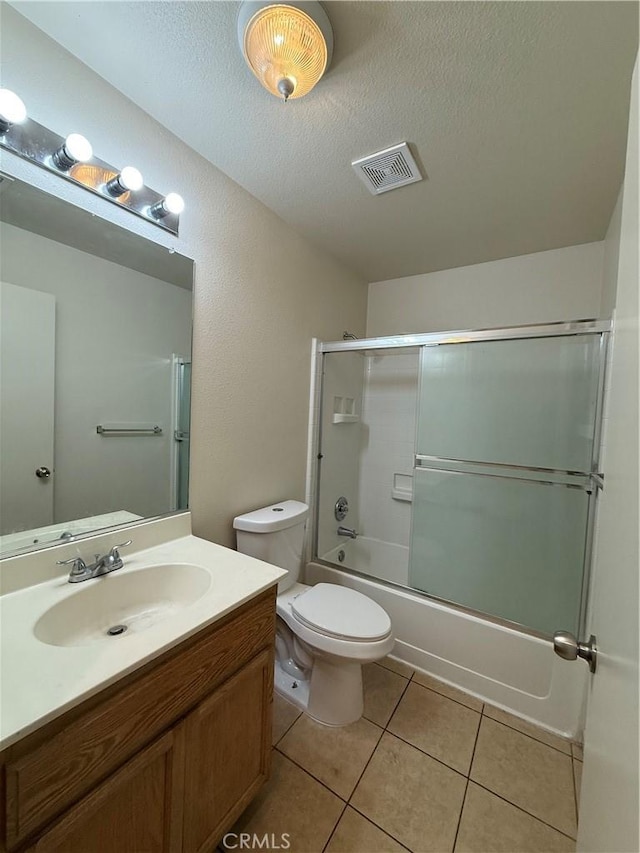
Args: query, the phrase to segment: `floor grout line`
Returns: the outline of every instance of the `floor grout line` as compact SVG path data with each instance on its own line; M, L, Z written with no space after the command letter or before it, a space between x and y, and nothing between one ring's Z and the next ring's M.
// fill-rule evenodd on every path
M453 767L441 759L431 754L424 749L409 741L392 731L385 728L385 732L405 744L415 749L422 754L445 767L465 779L469 779L468 775Z
M572 773L574 796L574 801L575 807L576 819L577 825L579 822L579 795L577 785L576 775L575 770L575 763L576 759L572 758L571 769Z
M363 812L356 806L349 802L348 807L354 810L359 815L401 846L410 853L415 853L404 844L394 835L386 829L385 829L368 815Z
M340 800L346 805L349 802L343 798L340 794L338 794L325 783L291 757L276 747L271 748L275 750L307 775L316 782L324 787L328 791Z
M408 664L405 664L408 668L412 670L412 674L409 676L403 674L379 661L375 661L374 663L379 666L380 666L386 670L398 675L409 680L412 678L415 673L415 669Z
M441 692L436 689L420 683L412 678L411 682L417 686L430 691L463 707L481 715L482 711L475 708ZM484 703L480 704L484 707ZM457 689L456 687L451 689Z
M272 747L274 747L282 741L282 740L304 713L303 711L300 711L298 715L289 725L284 732L283 732L275 743L272 743Z
M362 771L359 776L347 800L347 804L350 804L352 798L365 772L377 750L383 735L384 735L385 729L378 726L381 730L380 735L377 740L375 746L365 764Z
M346 799L331 788L327 784L317 777L308 769L303 766L297 761L286 753L276 745L272 745L272 749L277 751L304 772L332 793L346 804L348 804L358 784L377 748L384 733L385 729L372 721L366 720L381 731L376 742L375 746L355 784L348 798ZM303 711L298 718L290 728L304 715ZM311 718L306 715L312 722L316 722ZM282 739L277 742L280 744Z
M408 679L398 699L393 708L388 720L384 726L384 731L387 731L390 723L392 719L404 697L408 689L412 679Z
M387 727L403 697L409 685L410 679L408 679L400 696L395 704L388 721L381 729L381 733L371 754L357 780L354 786L347 802L347 807L350 807L386 835L401 845L403 848L409 850L400 841L376 823L369 817L358 810L351 802L354 795L368 767L376 753L385 732L387 732ZM380 727L378 723L374 723L374 721L368 720L370 722Z
M455 850L465 804L469 786L471 770L472 768L479 736L480 728L482 721L482 714L481 712L476 733L467 777L457 825L452 849L452 853L455 853Z
M348 803L345 803L343 808L323 848L323 853L327 850L328 847L345 812L348 807Z
M469 777L466 780L465 788L457 823L456 830L452 847L452 853L455 853L455 850L463 813L466 800L467 794L469 787Z
M528 811L521 806L507 799L485 785L470 777L469 781L506 803L533 818L544 825L571 840L575 842L576 838L561 830L534 814Z
M484 702L471 694L466 694L466 691L451 685L447 685L443 682L444 686L449 687L453 690L458 690L473 699L481 703L482 707L479 711L475 708L438 690L434 687L429 687L421 683L415 679L416 674L422 674L429 675L429 673L418 672L418 670L414 669L411 676L402 675L394 670L390 669L380 662L374 662L379 666L387 671L391 672L402 677L415 684L425 689L430 690L438 695L448 699L471 710L481 713L484 707ZM435 676L431 676L436 680Z
M483 710L482 715L493 722L503 726L521 734L557 752L570 758L572 758L571 752L568 753L528 733L521 730L510 724L494 718ZM570 743L568 740L567 742L570 747Z

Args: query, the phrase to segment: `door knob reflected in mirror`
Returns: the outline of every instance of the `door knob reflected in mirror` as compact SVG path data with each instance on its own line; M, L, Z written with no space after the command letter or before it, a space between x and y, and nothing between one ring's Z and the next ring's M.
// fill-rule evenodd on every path
M48 479L51 477L51 473L50 469L44 466L36 468L35 474L37 478L44 479Z
M574 635L566 631L556 631L553 636L554 651L557 655L566 660L574 660L579 657L588 662L591 673L596 671L597 654L596 641L596 637L592 634L588 643L579 643Z

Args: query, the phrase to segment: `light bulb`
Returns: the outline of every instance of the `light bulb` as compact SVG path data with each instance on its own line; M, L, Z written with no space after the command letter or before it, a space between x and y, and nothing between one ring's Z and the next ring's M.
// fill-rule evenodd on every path
M178 215L183 212L185 205L184 201L179 194L172 192L159 202L149 208L149 214L155 218L160 219L170 214Z
M69 156L76 162L86 162L92 158L93 152L92 147L88 140L83 136L76 133L71 133L66 139L63 147Z
M183 198L179 194L172 192L166 196L163 203L168 212L177 215L183 212L185 205Z
M56 167L62 171L67 171L76 163L81 163L89 161L93 155L93 150L91 145L85 137L76 133L72 133L66 137L64 144L51 156Z
M10 90L2 88L0 91L0 134L6 133L13 124L20 123L24 121L27 115L26 107L23 102L15 93Z
M144 183L142 175L139 170L131 166L125 166L119 174L107 182L106 187L107 191L113 196L118 197L129 191L137 191L141 189Z

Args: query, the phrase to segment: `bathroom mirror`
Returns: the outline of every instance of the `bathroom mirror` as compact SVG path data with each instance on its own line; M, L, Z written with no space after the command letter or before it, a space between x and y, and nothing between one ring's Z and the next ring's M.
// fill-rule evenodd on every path
M187 508L188 480L193 261L20 181L0 175L0 557L36 549L102 529Z

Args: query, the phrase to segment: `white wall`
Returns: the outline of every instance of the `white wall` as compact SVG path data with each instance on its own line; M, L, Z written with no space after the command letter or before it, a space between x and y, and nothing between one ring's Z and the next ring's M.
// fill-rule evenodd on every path
M367 356L363 405L363 439L360 452L359 501L360 507L360 528L363 535L403 546L409 546L412 503L392 497L394 474L412 474L415 446L416 412L418 389L419 355L398 351L394 354Z
M602 289L600 318L611 318L614 311L616 296L619 257L623 192L623 191L622 186L607 230L604 243Z
M56 299L54 523L125 509L143 517L168 512L172 501L169 487L172 401L172 353L188 357L191 350L191 292L3 222L0 226L1 278L15 285L48 293ZM107 423L159 424L164 435L150 438L103 438L96 433L96 425Z
M367 337L460 329L474 329L595 318L600 317L604 246L602 241L415 276L371 283L369 289L367 324Z
M286 498L304 499L309 386L309 351L312 336L326 340L339 339L346 327L359 337L365 331L366 283L306 240L254 198L9 7L2 5L2 85L19 93L34 119L61 134L77 130L90 138L97 156L116 165L134 164L141 169L149 186L162 192L176 190L187 200L178 239L94 196L9 154L2 155L2 169L119 224L195 259L193 403L190 499L195 533L225 544L234 544L231 521L236 514Z

